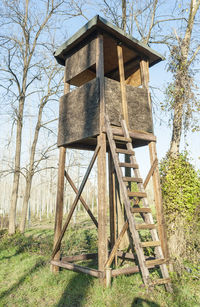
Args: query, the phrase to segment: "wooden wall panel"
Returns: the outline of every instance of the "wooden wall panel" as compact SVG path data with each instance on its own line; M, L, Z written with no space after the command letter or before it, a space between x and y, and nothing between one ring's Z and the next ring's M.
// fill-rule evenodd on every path
M99 123L100 119L99 96L99 85L96 78L93 80L62 97L60 101L59 129L58 138L58 146L69 144L73 142L95 136L100 133ZM148 101L148 93L146 88L136 88L126 84L126 90L128 109L129 125L131 130L137 130L152 133L153 130L152 117ZM120 83L112 79L105 78L105 103L107 112L108 112L111 124L116 126L120 126L121 102L121 92Z
M62 96L60 100L59 121L58 142L58 146L71 143L78 140L84 139L99 133L99 117L100 113L99 106L99 86L95 79L80 87L66 95Z
M70 82L71 79L73 79L73 84L75 84L75 78L73 77L77 76L88 68L95 64L96 62L96 44L95 40L92 40L92 41L70 56L66 58L65 63L66 69L66 73L65 78L66 76L66 82Z
M129 125L131 130L137 130L151 133L153 130L152 116L151 111L149 107L148 100L148 93L146 89L142 88L136 88L130 85L126 85L126 92L128 108ZM107 108L111 123L116 126L120 126L121 101L121 94L120 83L114 80L109 79L105 77L105 94L106 108Z

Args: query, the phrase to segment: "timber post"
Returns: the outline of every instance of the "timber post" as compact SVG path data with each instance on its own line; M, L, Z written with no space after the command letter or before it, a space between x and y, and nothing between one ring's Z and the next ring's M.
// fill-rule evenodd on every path
M56 208L55 220L54 235L54 248L61 233L62 227L63 211L64 191L64 175L65 171L66 153L66 148L63 146L59 148L59 156L58 177L57 189ZM70 84L65 82L66 79L64 75L64 94L67 94L70 90ZM54 257L55 260L60 260L60 255L61 257L60 251L60 247L59 249L55 256ZM59 267L57 266L52 265L51 270L55 273L59 271Z

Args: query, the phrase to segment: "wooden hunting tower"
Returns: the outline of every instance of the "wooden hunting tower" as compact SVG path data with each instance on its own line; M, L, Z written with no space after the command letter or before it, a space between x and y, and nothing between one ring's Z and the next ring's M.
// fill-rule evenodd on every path
M54 271L58 271L59 267L86 273L99 278L109 286L112 277L122 274L128 274L140 271L145 285L164 284L170 290L170 281L166 263L167 249L162 208L162 204L156 150L156 139L153 133L151 102L148 88L149 76L149 68L163 59L160 55L99 16L96 16L59 48L54 54L57 62L65 67L64 86L64 95L60 100L58 139L58 146L60 150L58 180L57 205L56 210L54 248L51 263ZM61 242L76 206L80 200L98 229L98 253L61 257ZM65 169L66 148L71 148L85 150L93 150L94 154L78 191ZM96 158L98 170L98 216L97 221L81 194ZM149 149L151 165L147 178L143 181L140 176L139 168L132 148L147 145ZM63 209L63 198L64 176L76 192L76 196L64 225L62 227ZM117 232L116 199L116 181L119 186L120 196L125 208L124 224L121 230ZM153 179L154 195L157 215L157 223L155 225L145 190L151 175ZM119 251L119 246L123 236L128 229L132 253ZM74 261L87 260L98 256L98 269L93 269L75 264ZM137 262L134 266L116 269L113 262L117 263L117 256ZM109 179L109 207L106 198L106 152L108 152L109 165L108 169ZM161 270L161 278L152 282L149 270L158 266ZM155 257L148 260L143 250L148 247L153 247ZM151 238L149 242L142 239L141 231L145 229L149 230ZM107 221L108 207L110 214L110 235L107 235ZM138 223L138 215L142 218L142 222ZM77 87L70 91L70 85ZM123 154L124 160L120 162Z

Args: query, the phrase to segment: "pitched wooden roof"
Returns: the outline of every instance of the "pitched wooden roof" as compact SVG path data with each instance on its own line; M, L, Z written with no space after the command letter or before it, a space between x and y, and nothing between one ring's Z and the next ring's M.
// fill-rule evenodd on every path
M109 22L98 15L93 18L69 39L57 49L54 53L54 55L58 63L65 66L65 60L67 56L77 48L90 37L100 31L104 35L106 35L113 39L119 43L121 43L127 47L135 53L135 57L141 56L145 57L149 59L149 65L152 66L161 61L165 59L163 56L152 49L147 45L142 43L130 35L126 33L121 29L115 26ZM107 43L109 43L108 40L107 38Z

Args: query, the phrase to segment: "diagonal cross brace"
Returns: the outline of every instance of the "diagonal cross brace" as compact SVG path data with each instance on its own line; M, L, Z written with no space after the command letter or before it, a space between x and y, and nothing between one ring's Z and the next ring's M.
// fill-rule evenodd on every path
M96 219L90 209L86 202L83 198L84 197L80 196L80 200L84 207L94 223L97 228L98 228L98 223ZM69 175L66 171L66 169L64 174L67 180L76 194L78 193L78 190L72 180Z
M151 167L147 175L143 185L145 189L147 185L157 166L158 164L158 159L155 159L154 162L153 162Z
M52 256L52 260L53 260L60 247L61 242L67 228L72 216L78 202L80 198L82 192L86 183L93 166L96 159L99 151L100 149L100 145L97 145L94 153L89 165L82 182L77 194L71 208L66 220L66 221L63 227L60 235L57 241L53 250Z

